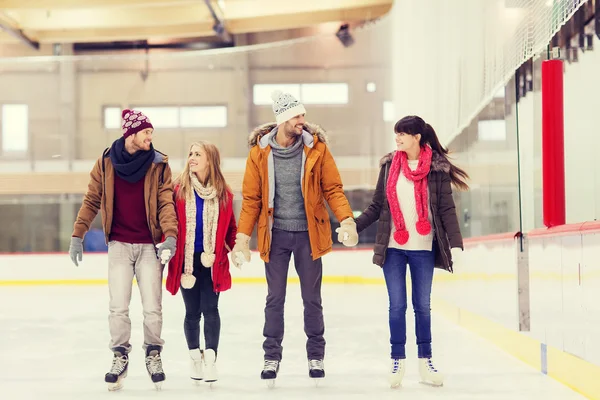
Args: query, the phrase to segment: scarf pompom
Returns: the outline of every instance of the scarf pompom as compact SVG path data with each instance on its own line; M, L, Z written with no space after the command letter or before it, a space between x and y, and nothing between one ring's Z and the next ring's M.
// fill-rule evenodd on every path
M419 234L424 236L429 234L431 231L431 225L428 220L423 220L425 221L418 221L416 224L416 229Z
M181 284L182 288L187 289L189 289L193 287L195 283L196 279L192 274L184 273L181 277Z
M406 230L398 230L394 232L394 240L399 244L401 245L406 244L409 238L409 232Z
M215 262L216 256L213 252L213 254L209 254L205 252L201 252L201 262L203 266L207 268L211 268Z

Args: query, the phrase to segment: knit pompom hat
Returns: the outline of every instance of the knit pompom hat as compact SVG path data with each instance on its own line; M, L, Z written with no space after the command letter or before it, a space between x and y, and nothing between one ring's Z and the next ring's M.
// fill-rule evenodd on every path
M277 125L279 125L298 115L307 113L303 104L298 101L295 97L288 93L284 93L276 89L271 95L273 102L273 111L275 115Z
M124 109L122 112L122 129L123 137L126 138L131 135L137 133L142 130L153 127L148 117L141 112L136 110Z

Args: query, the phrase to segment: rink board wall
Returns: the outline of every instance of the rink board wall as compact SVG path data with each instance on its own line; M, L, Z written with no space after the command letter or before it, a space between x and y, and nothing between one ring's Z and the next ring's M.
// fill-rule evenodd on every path
M454 274L436 269L432 308L434 312L487 339L507 352L592 399L600 399L600 283L600 230L597 223L564 226L558 230L537 230L527 235L529 246L530 310L530 332L519 332L517 269L517 256L519 249L519 240L513 233L466 240L463 263L457 266ZM69 285L106 285L107 254L86 253L80 266L74 267L67 254L0 254L0 286ZM384 285L381 269L372 263L372 250L338 250L323 257L324 284L361 284ZM254 252L252 261L241 269L231 268L234 285L247 284L264 284L264 265ZM292 260L289 277L290 283L298 283Z

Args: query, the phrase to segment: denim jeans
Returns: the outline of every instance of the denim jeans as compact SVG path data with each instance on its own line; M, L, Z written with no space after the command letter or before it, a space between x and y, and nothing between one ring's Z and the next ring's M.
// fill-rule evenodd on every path
M406 326L407 292L406 280L407 262L410 266L410 272L412 287L412 300L415 316L415 324L416 340L419 358L428 358L432 357L431 338L431 319L430 298L434 269L435 256L433 251L414 251L389 248L386 253L386 258L383 268L389 299L389 318L391 353L391 359L406 359L405 349L406 341Z
M204 315L204 330L205 348L214 350L216 354L219 342L221 323L218 307L219 293L214 293L211 268L207 268L202 265L200 259L201 253L194 253L194 265L193 274L196 278L196 282L192 288L188 289L181 288L182 296L184 301L186 312L184 322L184 332L189 350L200 348L200 324L201 316Z

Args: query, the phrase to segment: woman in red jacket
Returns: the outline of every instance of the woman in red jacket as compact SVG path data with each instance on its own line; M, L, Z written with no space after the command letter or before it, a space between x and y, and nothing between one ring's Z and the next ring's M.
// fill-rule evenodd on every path
M216 146L206 142L196 142L191 145L187 163L181 175L176 179L174 191L178 221L177 251L169 264L169 271L166 285L169 292L175 295L181 285L186 312L184 323L184 331L191 358L191 379L209 382L217 381L216 358L220 334L220 318L218 308L219 293L231 288L231 279L227 254L234 245L237 228L233 211L233 195L224 178L220 168L220 155ZM200 319L203 314L204 320L205 351L200 351Z

